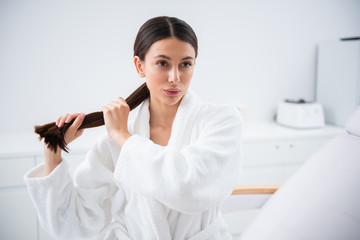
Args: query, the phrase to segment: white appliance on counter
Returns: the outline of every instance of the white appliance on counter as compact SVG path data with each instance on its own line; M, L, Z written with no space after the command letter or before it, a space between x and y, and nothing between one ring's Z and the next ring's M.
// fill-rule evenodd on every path
M316 101L322 104L324 109L325 119L327 123L336 125L341 127L345 126L346 121L360 103L360 37L356 37L342 40L324 42L319 44L318 51L317 76L316 95Z
M300 129L315 128L319 128L324 127L325 123L324 118L323 109L321 104L312 102L306 102L303 100L296 101L284 100L286 101L279 102L277 107L277 111L276 122L281 125L288 127Z

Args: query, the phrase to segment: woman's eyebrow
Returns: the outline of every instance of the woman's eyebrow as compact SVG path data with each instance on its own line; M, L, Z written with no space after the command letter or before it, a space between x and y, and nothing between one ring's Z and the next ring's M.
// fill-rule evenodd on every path
M164 58L168 60L171 60L171 58L165 55L158 55L153 58ZM194 58L190 56L188 56L181 59L182 60L186 60L190 59L194 60Z
M181 59L184 60L189 60L187 59L195 60L193 57L189 56L186 57Z

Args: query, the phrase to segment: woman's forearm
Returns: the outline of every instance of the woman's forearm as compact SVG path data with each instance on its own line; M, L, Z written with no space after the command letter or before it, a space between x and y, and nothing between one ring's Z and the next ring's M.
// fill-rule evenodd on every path
M56 152L56 153L52 150L45 144L44 145L44 172L45 176L48 176L58 165L61 161L61 153L62 151L59 146Z

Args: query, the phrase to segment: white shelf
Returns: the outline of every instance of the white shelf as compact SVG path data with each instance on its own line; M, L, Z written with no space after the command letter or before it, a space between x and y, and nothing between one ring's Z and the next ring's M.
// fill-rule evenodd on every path
M244 125L244 134L243 139L244 143L260 142L264 141L285 140L299 140L313 138L327 138L332 137L338 134L345 133L344 129L336 126L330 125L326 125L322 128L306 129L296 129L282 126L274 122L258 121L246 122L245 120Z

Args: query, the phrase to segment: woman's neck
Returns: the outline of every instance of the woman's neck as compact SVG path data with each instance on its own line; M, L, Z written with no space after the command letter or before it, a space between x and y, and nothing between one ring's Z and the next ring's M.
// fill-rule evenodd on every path
M159 126L165 128L171 128L173 122L176 115L177 110L181 100L176 104L174 105L157 104L155 101L151 101L151 97L150 100L149 108L150 114L150 126Z

